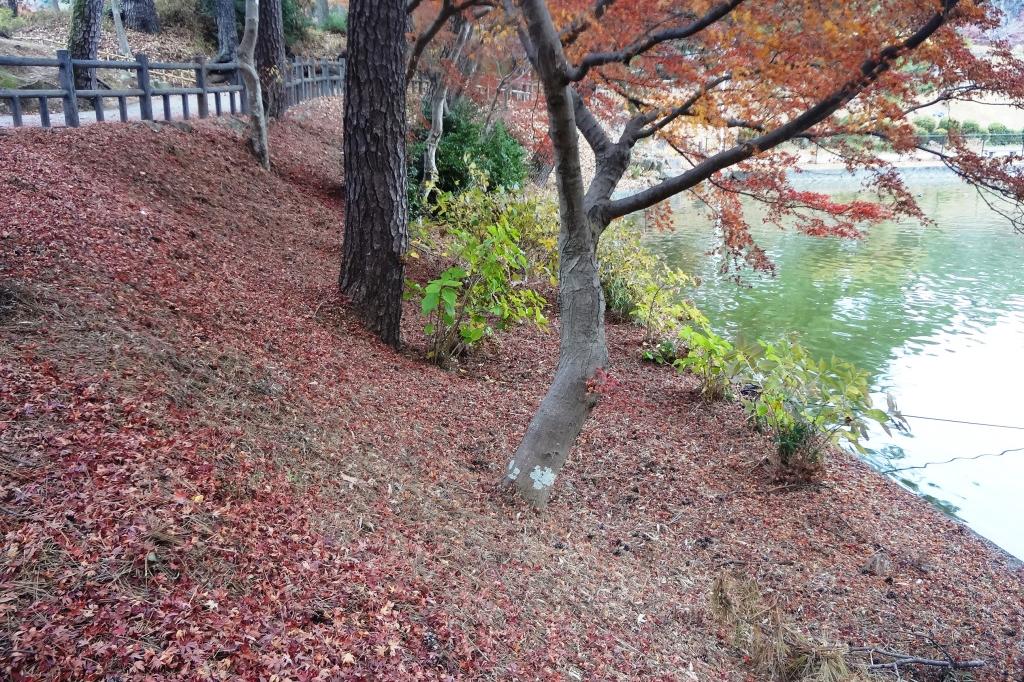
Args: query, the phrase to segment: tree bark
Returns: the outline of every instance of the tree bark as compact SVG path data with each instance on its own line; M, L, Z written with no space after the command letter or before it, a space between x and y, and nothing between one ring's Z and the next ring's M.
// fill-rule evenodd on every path
M120 0L111 0L111 12L115 28L116 38L117 36L119 54L123 56L131 56L130 47L128 43L122 18L122 13Z
M218 54L215 61L222 63L230 62L235 58L238 45L238 33L235 8L233 0L216 0L216 21L218 36Z
M315 7L316 19L318 26L322 27L326 24L329 14L329 7L328 0L316 0Z
M50 6L52 11L59 13L60 11L60 7L59 0L51 0Z
M266 114L278 119L285 113L286 107L284 84L286 61L283 27L282 0L262 0L259 9L259 31L255 48L256 64L260 79L263 103Z
M432 87L429 99L431 115L431 127L425 142L421 194L426 199L432 189L438 180L438 171L436 163L436 154L443 132L444 113L447 106L448 84L443 63L431 75ZM457 37L443 59L457 62L465 45L468 41L472 32L472 24L457 16L454 20Z
M266 116L264 111L260 83L255 64L254 52L259 29L259 0L245 0L245 21L243 37L238 49L239 67L242 73L247 93L247 99L250 110L250 146L263 168L269 170L270 166L269 147Z
M369 328L390 346L399 346L402 296L404 281L404 257L408 244L408 202L406 190L406 122L405 89L406 46L405 35L405 0L352 0L349 10L348 52L344 118L344 166L346 187L345 232L339 288Z
M19 9L18 6L18 0L6 0L7 8L12 12L12 16L17 18Z
M122 0L122 8L125 27L130 29L152 34L160 32L160 26L154 0Z
M606 365L608 357L604 328L604 300L598 272L596 252L598 236L605 226L593 224L585 209L583 180L580 162L572 93L557 66L564 62L559 39L544 3L539 0L523 0L522 7L532 41L538 50L533 61L544 88L549 116L549 134L554 148L556 180L560 207L559 253L560 353L554 379L507 469L500 485L514 490L518 496L536 508L546 506L558 475L587 418L598 400L588 385L598 370Z
M97 59L97 53L101 32L103 0L74 0L71 10L71 19L68 42L68 49L72 58L93 60ZM91 78L91 71L86 68L75 68L75 82L77 88L88 89Z

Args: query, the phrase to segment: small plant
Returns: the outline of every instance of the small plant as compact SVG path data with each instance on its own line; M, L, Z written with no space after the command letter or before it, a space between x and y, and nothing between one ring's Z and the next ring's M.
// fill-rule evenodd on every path
M686 326L679 334L679 339L688 349L688 353L683 357L675 361L674 365L679 371L686 370L691 372L700 380L702 396L707 400L722 400L731 396L733 383L747 367L746 356L735 348L729 341L705 328L703 332Z
M761 356L747 364L747 378L757 390L740 392L743 405L756 426L773 434L777 447L777 468L784 477L803 481L814 480L823 470L829 445L836 443L846 443L863 453L862 439L868 437L868 423L875 422L888 432L891 426L906 428L891 397L887 412L872 407L867 373L840 359L816 360L796 341L785 339L774 343L760 342Z
M10 37L16 31L22 28L25 24L25 20L19 17L15 17L12 11L5 7L0 9L0 34Z
M343 12L337 11L328 14L321 28L324 32L339 34L347 34L347 14Z
M421 297L421 312L428 320L423 330L429 339L428 357L443 366L499 329L514 323L530 322L543 327L547 321L542 311L547 301L528 286L531 274L536 275L541 268L547 280L553 276L546 265L531 265L523 243L538 252L543 248L534 241L547 232L541 225L543 212L530 211L531 202L516 200L505 194L488 194L485 174L473 168L475 181L471 189L460 194L445 192L439 193L434 214L443 231L437 241L446 245L442 253L456 262L441 275L424 286L414 283L409 284L410 293ZM524 239L521 226L531 233L530 239ZM424 247L422 239L418 237L415 249Z
M666 365L673 364L686 354L686 349L672 340L663 340L654 344L644 343L641 349L641 358L645 361L660 365Z
M600 243L598 255L600 277L609 316L622 321L629 320L645 329L645 343L656 344L665 339L674 339L685 324L693 323L703 328L707 326L707 319L683 294L698 283L695 279L680 270L669 267L666 263L643 246L640 228L634 223L624 222L605 234Z

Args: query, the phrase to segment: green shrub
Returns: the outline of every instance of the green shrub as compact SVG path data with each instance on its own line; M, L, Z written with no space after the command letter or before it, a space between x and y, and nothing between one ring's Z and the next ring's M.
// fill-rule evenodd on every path
M685 298L684 292L697 284L696 280L680 270L671 267L643 246L641 230L635 222L621 221L606 231L600 242L598 252L599 272L609 317L614 321L631 321L646 329L645 343L656 344L666 339L674 339L685 324L692 322L701 327L707 327L707 320L694 305Z
M514 323L530 322L543 327L548 322L543 314L545 300L528 286L530 275L542 270L549 280L554 274L538 261L531 266L527 250L540 251L542 240L537 237L551 231L551 226L542 227L545 212L534 210L538 204L516 199L505 193L488 194L486 180L478 177L463 193L442 192L437 195L433 215L444 229L440 238L445 244L441 254L455 262L441 276L424 286L414 283L408 284L411 295L420 297L422 314L428 319L423 329L429 340L428 358L445 367L456 357L486 338ZM425 246L421 237L414 246L413 255ZM482 175L481 171L471 169L474 175Z
M493 189L511 189L521 186L527 175L526 152L522 145L509 133L503 123L499 121L486 131L478 109L469 101L460 99L455 101L444 116L444 132L438 146L436 157L438 173L436 188L443 192L454 192L466 188L472 181L470 166L474 166L485 172ZM410 170L409 175L410 193L416 196L423 177L423 155L429 128L421 125L414 133L414 140L409 149Z
M931 116L920 116L913 119L914 126L925 133L931 133L935 131L937 126L935 119Z
M902 429L905 425L894 403L890 399L888 412L873 408L867 374L849 363L834 357L828 361L815 359L796 341L785 339L774 343L760 342L761 356L747 365L745 377L755 389L741 393L744 408L757 426L771 432L777 444L777 468L786 477L804 481L813 479L823 471L828 448L831 444L844 442L863 453L861 439L867 437L868 422L877 422L888 432L891 425Z
M13 13L10 9L4 7L0 9L0 32L9 35L25 26L25 20L19 17L15 17Z
M962 122L960 129L963 134L982 138L983 139L987 138L987 134L984 128L978 122L971 120L967 120Z
M1005 134L1012 132L1010 128L1004 124L997 122L993 122L995 123L990 124L987 129L989 133L998 135Z
M692 327L684 327L679 334L679 341L686 346L688 352L681 358L676 360L674 365L679 371L688 370L700 380L702 396L708 400L721 400L731 397L733 383L747 367L746 356L728 341L708 329L700 332Z
M347 34L347 15L344 11L330 12L321 27L323 31L330 33L343 34Z

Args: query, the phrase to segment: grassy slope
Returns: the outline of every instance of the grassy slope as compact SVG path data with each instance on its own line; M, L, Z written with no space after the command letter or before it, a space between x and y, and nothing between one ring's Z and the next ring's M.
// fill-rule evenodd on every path
M735 405L700 403L690 379L636 362L634 330L611 327L614 382L589 422L550 510L539 517L495 497L492 489L552 372L557 335L523 330L503 338L453 375L424 364L412 350L397 355L369 338L338 304L335 287L341 220L338 104L322 100L272 128L275 170L262 174L248 156L239 135L220 121L193 128L98 125L81 130L0 132L0 428L0 581L0 670L25 678L180 677L288 677L596 679L751 679L753 675L706 609L712 578L723 571L750 577L806 632L832 640L932 653L923 632L962 658L988 658L984 679L1017 679L1024 671L1024 574L1002 556L927 505L845 456L834 462L823 488L779 489L758 465L768 445L746 427ZM860 572L861 566L879 552L892 562L888 576ZM404 331L414 340L419 322L410 306Z

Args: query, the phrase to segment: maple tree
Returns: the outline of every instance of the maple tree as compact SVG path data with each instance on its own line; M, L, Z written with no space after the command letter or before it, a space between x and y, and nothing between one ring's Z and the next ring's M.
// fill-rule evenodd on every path
M882 141L895 154L930 153L976 187L1009 218L1017 219L1024 188L1019 155L984 158L954 134L949 149L942 151L920 143L907 116L929 104L996 95L1009 104L1024 104L1024 68L1006 43L994 42L982 54L970 48L968 32L980 33L996 25L996 11L985 3L968 0L879 0L760 2L737 0L694 0L687 2L624 0L506 0L504 10L518 21L518 36L544 88L560 203L560 356L554 378L501 482L536 507L545 506L555 480L607 380L601 369L608 363L602 294L595 251L602 234L612 221L639 211L658 209L666 199L689 191L713 214L731 265L771 266L751 236L741 200L755 200L768 206L765 220L781 225L784 219L810 235L857 236L861 226L894 215L924 218L893 164L862 140ZM865 185L875 199L840 202L819 193L795 190L786 172L798 162L797 153L783 144L798 139L831 150L849 167L870 172ZM679 154L684 169L646 189L624 196L614 196L638 142L656 138ZM597 163L594 178L586 184L580 162L579 135L591 147ZM706 143L711 132L732 141L716 149Z

